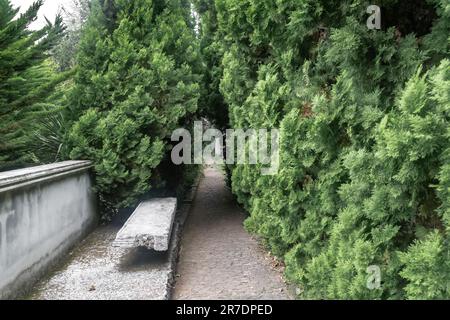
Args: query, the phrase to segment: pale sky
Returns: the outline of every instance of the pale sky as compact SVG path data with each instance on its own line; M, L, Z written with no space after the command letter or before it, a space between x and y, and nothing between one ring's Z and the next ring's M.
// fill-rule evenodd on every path
M37 21L32 24L31 28L37 29L45 25L45 21L44 16L48 18L52 23L61 6L63 5L70 8L71 0L45 0L44 3L39 12L39 17ZM29 7L35 0L10 0L10 1L14 7L21 7L21 12L26 11Z

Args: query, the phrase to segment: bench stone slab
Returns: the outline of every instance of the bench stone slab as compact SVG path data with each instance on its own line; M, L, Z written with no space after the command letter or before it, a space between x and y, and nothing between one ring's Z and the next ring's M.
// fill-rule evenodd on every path
M123 248L130 248L143 247L157 251L168 251L174 220L177 208L177 198L156 198L141 203L128 220L122 229L118 233L112 246Z

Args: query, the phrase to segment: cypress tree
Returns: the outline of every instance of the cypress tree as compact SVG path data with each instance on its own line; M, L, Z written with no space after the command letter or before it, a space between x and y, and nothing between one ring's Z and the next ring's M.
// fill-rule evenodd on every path
M47 60L51 49L55 44L64 30L61 18L57 17L53 24L48 23L44 28L32 32L28 27L36 18L42 4L40 0L35 2L25 13L18 15L18 8L13 8L8 0L0 0L0 168L6 169L30 162L29 149L29 140L30 128L33 123L45 111L42 105L53 92L55 86L67 78L68 74L56 74Z
M203 115L214 123L215 126L223 130L227 128L228 124L228 107L224 100L223 96L220 91L220 82L223 73L223 69L220 61L223 59L224 49L221 45L221 36L218 30L218 24L217 13L214 0L198 0L194 2L196 11L200 18L198 29L200 40L200 48L204 65L203 72L203 81L202 94L200 98L199 105Z
M199 55L194 30L189 27L184 9L178 0L155 1L147 0L119 0L115 1L94 1L90 20L80 46L79 65L68 116L73 124L67 137L70 158L94 160L96 176L96 185L105 206L116 208L133 204L136 199L151 188L151 181L158 177L157 168L168 152L171 133L197 111L200 77L195 72L194 66L198 63Z

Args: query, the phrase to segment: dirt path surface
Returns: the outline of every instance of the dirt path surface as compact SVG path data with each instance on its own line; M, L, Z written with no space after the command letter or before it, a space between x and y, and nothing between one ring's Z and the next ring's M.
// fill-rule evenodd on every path
M209 168L205 170L205 177L201 182L183 233L180 261L178 267L178 277L173 297L175 299L231 299L235 300L248 299L263 299L274 300L289 299L288 289L283 281L281 270L275 267L273 261L260 246L257 240L253 239L243 228L244 213L236 204L230 192L226 186L223 173L219 169Z

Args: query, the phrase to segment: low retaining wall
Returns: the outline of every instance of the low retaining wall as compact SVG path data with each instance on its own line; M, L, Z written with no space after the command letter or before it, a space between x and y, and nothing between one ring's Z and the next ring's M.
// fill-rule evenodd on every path
M92 183L89 171L91 164L86 161L68 161L59 163L0 173L0 299L15 298L25 293L47 270L51 266L94 227L97 221L95 195L92 189Z

